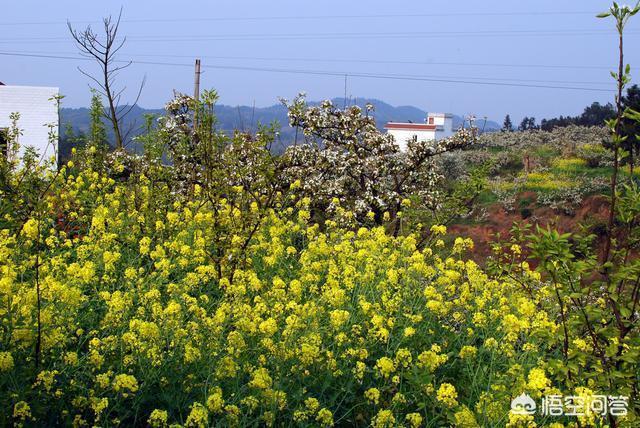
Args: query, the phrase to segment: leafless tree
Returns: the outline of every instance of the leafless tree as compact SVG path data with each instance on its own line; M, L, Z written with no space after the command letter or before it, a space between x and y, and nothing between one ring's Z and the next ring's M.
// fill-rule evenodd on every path
M107 99L107 105L104 112L104 116L111 124L114 132L116 148L122 149L132 126L124 133L122 127L124 119L131 111L138 101L145 83L144 77L140 85L134 102L127 105L121 105L120 101L126 87L116 87L115 82L120 71L130 66L133 62L119 61L115 57L125 43L126 37L118 38L118 32L122 14L122 8L116 20L113 20L112 16L103 19L103 29L104 33L102 37L89 25L83 30L74 29L69 21L67 22L69 30L81 54L85 57L95 60L99 66L99 74L95 76L78 67L80 72L91 79L97 86L96 90Z

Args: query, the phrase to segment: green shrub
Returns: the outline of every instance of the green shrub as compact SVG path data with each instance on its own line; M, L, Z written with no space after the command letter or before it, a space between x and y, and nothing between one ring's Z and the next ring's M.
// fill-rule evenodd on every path
M610 166L613 162L613 153L605 148L600 143L591 143L579 146L576 153L579 158L585 161L587 166L591 168L597 168L603 166Z

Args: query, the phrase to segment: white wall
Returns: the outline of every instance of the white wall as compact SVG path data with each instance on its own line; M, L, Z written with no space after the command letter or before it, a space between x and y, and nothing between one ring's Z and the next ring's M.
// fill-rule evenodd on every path
M59 89L51 87L7 86L0 86L0 128L8 128L11 124L10 117L11 113L17 112L21 114L18 125L23 134L18 138L22 154L26 146L32 146L46 159L55 156L57 163L58 141L49 143L49 129L48 124L54 124L56 133L59 132L59 120L56 102L50 99L59 93Z
M453 125L453 119L450 115L444 118L443 128L444 127L443 131L438 133L437 138L440 139L449 137L453 135L454 134Z
M429 113L427 117L427 123L432 123L438 126L436 137L438 140L444 138L450 137L454 134L453 127L453 119L452 115L448 114L440 113Z
M408 130L388 129L387 132L392 135L395 141L399 146L402 151L406 150L407 146L407 141L411 140L417 136L417 141L429 141L435 139L435 131Z

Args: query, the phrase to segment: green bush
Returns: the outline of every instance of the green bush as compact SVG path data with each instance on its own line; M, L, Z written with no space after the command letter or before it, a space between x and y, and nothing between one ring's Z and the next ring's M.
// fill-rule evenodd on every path
M611 166L613 162L613 153L598 143L592 143L588 144L584 144L577 148L576 153L577 157L585 161L587 166L591 168L596 168L604 166Z

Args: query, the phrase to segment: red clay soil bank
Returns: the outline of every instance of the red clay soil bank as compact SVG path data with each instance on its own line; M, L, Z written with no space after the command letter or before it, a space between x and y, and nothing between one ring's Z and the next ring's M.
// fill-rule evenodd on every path
M491 252L491 243L498 240L505 241L510 238L510 230L514 223L526 223L543 227L548 225L562 233L579 231L579 225L590 225L593 233L598 234L599 228L604 232L603 226L607 223L609 202L607 197L600 195L596 195L585 198L580 206L576 208L572 214L568 214L560 210L555 210L549 207L535 207L536 194L532 192L526 192L518 196L515 206L520 208L508 212L501 204L495 204L488 207L484 219L477 223L471 224L453 224L448 227L449 234L453 236L471 237L475 244L471 257L477 262L482 262ZM523 218L523 212L522 208L528 208L527 218ZM532 201L524 206L520 204L520 200Z

